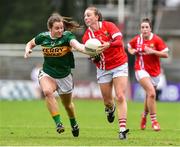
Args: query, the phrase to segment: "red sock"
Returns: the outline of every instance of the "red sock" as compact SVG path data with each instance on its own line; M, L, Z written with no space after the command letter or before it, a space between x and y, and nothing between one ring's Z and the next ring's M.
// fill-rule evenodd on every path
M144 111L142 114L143 117L147 117L148 113L148 111Z
M157 121L156 114L157 113L152 113L154 114L150 114L151 122L152 123L156 122Z
M126 130L126 118L121 118L123 119L119 119L119 124L120 132L122 132Z

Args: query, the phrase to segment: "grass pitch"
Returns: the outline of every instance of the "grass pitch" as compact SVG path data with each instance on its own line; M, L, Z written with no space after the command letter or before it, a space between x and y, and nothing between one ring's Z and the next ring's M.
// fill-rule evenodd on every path
M107 122L103 104L102 100L79 100L75 99L74 102L75 102L77 117L80 128L80 135L78 138L74 138L71 133L70 124L66 113L64 109L60 103L60 112L64 126L65 126L65 132L61 134L56 133L55 125L49 113L43 100L31 101L0 101L0 146L180 146L180 103L172 103L158 102L157 106L158 112L158 119L160 123L161 127L161 132L156 132L152 131L150 122L150 118L148 117L147 129L143 131L139 129L140 115L143 109L143 103L139 102L128 102L128 117L127 126L130 130L127 140L118 140L118 129L117 116L114 123L110 124Z

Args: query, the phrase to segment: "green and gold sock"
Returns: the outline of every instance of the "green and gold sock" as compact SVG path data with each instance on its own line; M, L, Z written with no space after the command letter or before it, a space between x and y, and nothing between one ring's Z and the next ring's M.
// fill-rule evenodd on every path
M56 125L62 123L61 120L61 118L59 114L52 116L53 119L56 124Z

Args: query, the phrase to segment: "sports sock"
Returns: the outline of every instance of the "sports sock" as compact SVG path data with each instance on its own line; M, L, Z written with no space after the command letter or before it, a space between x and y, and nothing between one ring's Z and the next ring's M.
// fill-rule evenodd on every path
M57 115L52 116L53 119L56 124L56 125L62 123L61 120L61 119L59 114L55 114Z
M142 114L143 117L147 117L148 113L148 111L144 111Z
M156 114L157 113L152 113L154 114L150 114L151 122L152 123L156 122L157 121Z
M71 127L75 126L77 123L75 118L71 118L69 119L70 121Z
M124 132L126 129L126 118L122 118L118 120L119 122L119 128L120 132Z

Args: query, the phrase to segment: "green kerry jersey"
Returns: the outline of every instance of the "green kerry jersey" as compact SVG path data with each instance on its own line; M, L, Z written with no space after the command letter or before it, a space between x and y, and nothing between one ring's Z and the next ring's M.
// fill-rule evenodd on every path
M75 67L74 58L73 54L71 50L70 41L71 39L75 39L75 37L71 32L67 31L65 31L62 36L61 38L52 39L50 35L50 32L43 32L39 34L35 37L35 41L36 45L41 45L43 54L44 56L43 71L49 75L54 78L63 78L70 74L71 72L71 68L73 68Z

